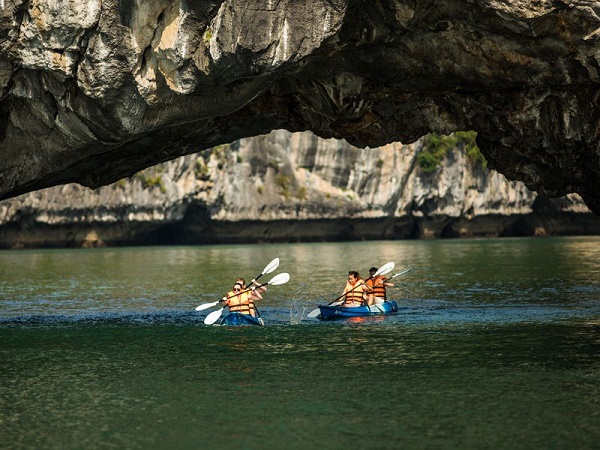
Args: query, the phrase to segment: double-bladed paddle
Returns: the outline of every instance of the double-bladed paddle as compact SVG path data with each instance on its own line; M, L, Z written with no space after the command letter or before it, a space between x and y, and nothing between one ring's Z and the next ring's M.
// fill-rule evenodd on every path
M264 268L260 275L257 276L254 280L254 284L258 284L259 283L255 283L262 275L270 273L277 269L279 265L279 258L275 258Z
M255 281L259 279L262 275L270 273L277 269L279 265L279 258L275 258L263 269L262 273L255 278ZM217 301L203 304L196 307L194 311L200 311L211 308L215 306L224 300L219 300Z
M373 275L368 277L367 280L376 277L380 275L384 275L392 271L395 266L394 262L388 262L377 270ZM320 313L320 309L316 308L310 312L307 316L309 318L314 318L318 317ZM331 305L335 303L343 297L347 295L347 293L344 293L334 300L328 304ZM355 287L348 292L354 291L354 290L363 285L364 284L360 284Z
M384 283L388 282L392 280L398 276L405 274L411 271L412 271L412 267L410 268L408 268L400 272L395 274L383 282ZM377 307L379 310L383 312L383 310L377 305L379 304L374 304L376 305L371 305Z
M291 276L287 273L281 273L276 275L268 282L255 286L258 288L268 285L279 285L287 283ZM222 314L224 307L212 312L205 318L204 323L207 325L211 325L215 323L219 319ZM247 292L252 289L248 289L241 292ZM223 302L224 300L219 301Z
M390 281L396 277L407 273L411 271L412 271L412 267L410 267L400 272L395 274L391 277L384 281L386 281L386 282Z

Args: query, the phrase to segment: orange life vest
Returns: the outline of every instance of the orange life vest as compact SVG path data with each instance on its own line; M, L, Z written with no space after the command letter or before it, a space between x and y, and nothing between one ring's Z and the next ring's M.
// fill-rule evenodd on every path
M373 288L372 294L376 297L387 299L386 294L386 290L384 284L386 278L380 275L374 278L368 279L366 283L368 286Z
M365 283L360 278L353 287L354 289L346 293L345 297L344 304L349 303L360 303L361 305L364 303L363 296L363 289L359 286Z
M255 309L254 301L251 296L253 294L250 292L243 292L236 294L232 291L227 293L227 297L232 297L227 300L227 305L231 312L238 312L244 314L250 315L254 315Z

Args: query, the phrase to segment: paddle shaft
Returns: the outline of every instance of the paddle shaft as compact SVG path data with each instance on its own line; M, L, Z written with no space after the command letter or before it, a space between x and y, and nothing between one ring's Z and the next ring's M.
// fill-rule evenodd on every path
M257 285L256 281L263 275L261 272L261 274L252 280L251 281L249 285L249 286L253 286L251 285L255 284Z
M279 285L284 284L288 282L290 277L288 273L282 273L275 276L269 281L261 284L257 286L254 289L258 289L265 286L270 284L275 285ZM253 289L245 289L245 290L227 297L219 302L224 302L231 298L232 298L243 293L247 293ZM253 303L253 308L259 319L260 319L260 314L258 310Z
M276 258L270 262L265 268L261 274L260 274L251 281L249 285L250 286L253 284L259 285L255 282L266 273L270 273L277 269L279 265L279 258Z
M336 302L349 293L353 291L359 287L364 285L368 287L370 287L366 285L366 281L367 281L374 278L371 276L366 279L368 280L364 280L364 283L358 285L352 289L345 293L344 293L329 304L330 305L331 305ZM384 283L388 280L384 280L383 283ZM378 283L377 285L381 284L382 283Z
M312 311L308 313L307 317L312 318L313 318L317 317L320 313L320 312L319 308L317 308ZM409 272L413 269L412 268L408 268L403 271L396 274L390 278L384 281L389 281L398 276ZM346 294L343 294L335 300L328 304L331 305L345 295ZM368 277L371 278L373 277Z
M255 284L258 279L263 275L267 273L270 273L277 269L279 265L279 258L275 258L263 269L262 273L255 278L249 285ZM219 303L223 302L223 300L218 300L220 301L200 305L194 310L201 311L215 306Z
M238 295L252 291L253 289L252 288L248 288L244 290L232 295L227 297L224 299L220 300L220 302L223 302ZM256 286L254 289L254 290L265 286L269 284L268 282Z
M363 283L359 284L347 292L344 293L337 298L328 304L331 305L341 299L342 297L347 296L347 294L353 291L359 287L362 286L366 285L366 281L370 279L372 279L372 277L368 277Z
M396 277L400 275L402 275L411 271L412 269L413 268L409 268L405 270L394 275L388 279L385 279L379 282L372 287L374 287L380 285L380 284L385 286L385 283L390 281L394 279ZM385 298L384 296L384 300L387 300L386 296Z
M331 305L339 300L362 285L366 285L366 281L375 277L376 276L383 275L389 273L394 267L394 262L390 262L385 264L376 271L375 274L371 275L361 284L359 284L349 291L344 293L337 298L333 301L328 304Z

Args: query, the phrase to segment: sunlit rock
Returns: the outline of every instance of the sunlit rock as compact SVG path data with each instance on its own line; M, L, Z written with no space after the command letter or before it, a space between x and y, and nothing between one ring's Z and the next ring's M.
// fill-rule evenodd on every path
M323 140L308 132L294 133L277 131L264 136L248 138L159 165L111 185L92 190L73 184L41 190L0 202L0 247L129 245L138 244L193 244L206 243L327 241L345 239L381 239L600 234L600 217L592 215L576 194L554 200L541 197L518 182L510 182L499 173L487 170L484 162L469 155L462 144L448 149L435 165L423 167L420 157L425 153L426 138L410 145L392 144L378 148L361 149L335 139Z
M425 2L390 0L367 2L345 0L281 1L257 0L197 1L135 0L81 1L6 0L0 3L0 199L41 188L74 181L93 188L119 180L148 166L245 137L263 134L275 129L311 130L323 138L344 138L353 145L379 147L393 142L412 143L430 131L445 134L459 130L474 130L490 167L536 191L555 197L576 191L594 212L600 215L600 116L600 3L587 1L555 2L546 1L452 0Z

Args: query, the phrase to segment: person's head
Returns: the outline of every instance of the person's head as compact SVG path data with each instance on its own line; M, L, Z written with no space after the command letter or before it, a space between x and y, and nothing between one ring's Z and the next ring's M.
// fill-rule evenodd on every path
M238 292L242 291L243 287L240 283L236 282L233 286L233 292L236 293L240 293Z
M352 284L354 284L359 278L359 273L356 271L349 271L348 276L348 281Z
M242 278L238 278L236 281L236 283L241 285L242 289L245 288L246 284L244 279Z
M376 273L378 269L375 267L371 267L369 270L370 275L372 276Z

